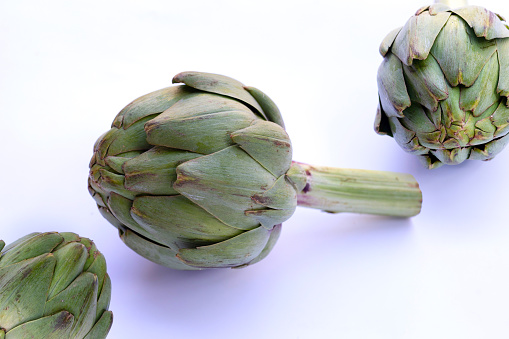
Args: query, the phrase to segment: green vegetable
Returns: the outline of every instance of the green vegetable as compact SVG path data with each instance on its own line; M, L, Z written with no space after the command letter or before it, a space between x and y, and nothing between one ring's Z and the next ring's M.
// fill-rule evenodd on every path
M225 76L204 73L186 72L176 75L172 82L182 84L166 88L140 97L127 106L117 115L110 130L97 140L90 166L89 189L104 217L118 228L121 239L136 252L157 263L177 269L192 269L226 267L240 267L257 262L265 257L273 247L281 231L281 224L293 214L297 204L333 212L353 212L392 215L406 217L418 214L421 207L421 193L415 180L411 175L383 172L347 170L311 166L292 162L292 147L277 106L262 92Z
M404 150L419 156L425 166L431 169L445 164L452 165L459 164L467 159L490 160L503 149L509 141L509 38L509 27L501 16L478 6L468 6L452 9L440 2L420 9L403 26L389 33L380 46L380 53L385 57L378 71L379 105L375 122L376 133L391 135Z
M90 339L106 338L112 323L112 312L108 310L112 285L106 270L106 263L104 257L97 249L92 241L72 233L32 233L5 247L5 243L0 240L0 339L20 338L71 339L83 338Z

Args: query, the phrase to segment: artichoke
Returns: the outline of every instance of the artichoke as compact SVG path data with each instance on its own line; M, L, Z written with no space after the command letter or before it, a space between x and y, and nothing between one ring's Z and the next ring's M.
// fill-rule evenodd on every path
M118 229L121 239L133 250L152 261L175 269L190 269L240 267L258 262L268 254L277 240L281 230L281 224L293 214L297 204L333 212L343 211L401 216L406 217L419 213L421 205L421 193L415 179L410 175L386 172L335 169L292 162L292 147L278 108L263 92L227 77L208 73L184 72L174 77L173 82L178 84L143 96L133 101L117 115L110 130L97 140L90 165L89 190L103 216Z
M504 148L509 141L509 27L501 16L478 6L464 6L453 10L443 2L420 8L402 27L390 32L380 45L380 52L384 59L378 70L378 82L379 104L375 121L376 133L392 136L405 151L418 155L425 166L431 169L445 164L452 165L459 164L467 159L490 160Z
M106 338L112 323L112 312L108 310L111 291L111 283L106 270L106 263L104 257L97 249L92 241L72 233L54 233L32 233L5 247L5 243L0 240L0 338L34 338L75 339L80 338L93 339Z

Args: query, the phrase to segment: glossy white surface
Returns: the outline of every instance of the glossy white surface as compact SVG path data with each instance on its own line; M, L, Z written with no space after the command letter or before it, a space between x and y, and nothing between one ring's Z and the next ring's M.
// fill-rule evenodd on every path
M0 3L0 128L1 154L0 237L9 243L33 231L72 231L93 239L106 257L113 285L111 308L115 320L109 338L340 338L344 339L451 338L509 338L509 197L509 148L490 162L468 162L431 171L422 168L416 158L403 152L391 138L376 135L372 128L377 104L376 71L382 59L377 48L384 35L401 24L426 2L414 1L258 1L34 1L5 1ZM295 160L319 165L410 172L420 183L424 198L422 214L409 220L347 214L335 215L300 208L285 225L278 243L267 259L246 269L193 272L173 271L147 261L128 249L118 238L115 228L102 218L87 191L88 164L96 138L107 130L118 111L136 97L169 85L174 74L189 70L225 74L263 90L279 105L293 143ZM509 17L509 2L487 0L479 4Z

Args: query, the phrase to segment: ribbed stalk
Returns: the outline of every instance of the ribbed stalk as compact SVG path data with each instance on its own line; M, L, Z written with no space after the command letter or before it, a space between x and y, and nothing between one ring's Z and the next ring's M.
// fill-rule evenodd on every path
M468 4L466 0L435 0L435 3L439 3L444 4L450 7L451 8L457 8L465 6L469 5Z
M415 216L421 211L422 195L417 182L412 175L392 172L351 169L345 169L315 166L294 162L294 166L298 165L303 169L306 177L305 185L298 197L298 205L323 210L329 212L347 212L406 217Z

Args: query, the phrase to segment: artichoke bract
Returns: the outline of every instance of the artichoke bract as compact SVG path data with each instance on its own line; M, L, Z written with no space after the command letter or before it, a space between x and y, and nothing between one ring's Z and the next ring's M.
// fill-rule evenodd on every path
M347 170L311 166L292 161L292 146L279 111L270 98L259 90L224 76L206 73L184 72L174 77L173 81L176 85L142 96L128 105L117 115L110 130L97 140L90 165L89 190L103 216L118 228L121 239L133 250L152 261L175 269L195 269L245 266L259 261L269 253L279 236L282 223L294 213L297 204L334 212L344 211L401 216L406 217L419 213L421 205L421 193L415 180L411 175L383 172Z
M5 243L0 240L0 339L19 338L75 339L79 338L92 339L106 338L112 323L112 312L108 310L111 292L111 282L107 273L105 260L92 241L72 233L32 233L18 240L4 248Z
M453 10L441 2L420 9L402 27L390 32L380 45L380 52L384 59L378 70L379 105L375 121L376 133L392 136L403 149L418 156L427 168L436 168L444 164L451 165L459 164L468 159L477 160L490 160L504 148L509 141L509 110L508 106L509 86L509 27L501 16L478 6L464 6Z

